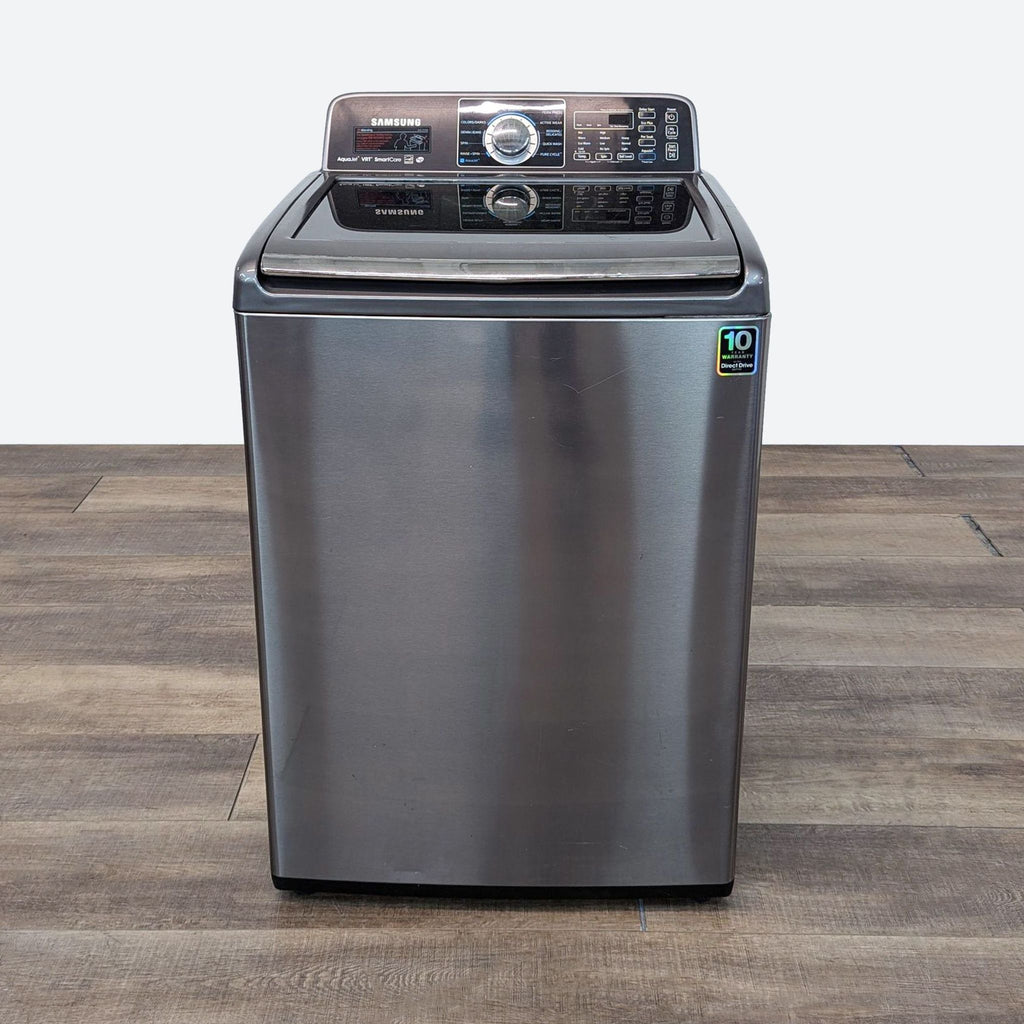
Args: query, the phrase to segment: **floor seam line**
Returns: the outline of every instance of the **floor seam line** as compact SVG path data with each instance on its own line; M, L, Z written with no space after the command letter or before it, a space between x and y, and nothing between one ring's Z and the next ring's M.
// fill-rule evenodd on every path
M999 557L1004 557L1002 553L988 536L980 525L972 515L968 514L961 514L960 518L964 521L985 547L989 550L990 554Z
M245 765L242 772L240 781L233 800L226 820L231 821L237 805L240 794L245 782L255 752L256 746L260 739L260 734L256 733Z
M71 514L77 512L82 505L93 492L103 479L105 475L100 475L75 507L71 510Z
M901 445L895 445L897 451L902 457L905 462L909 466L921 477L926 477L925 473L915 461L905 447Z

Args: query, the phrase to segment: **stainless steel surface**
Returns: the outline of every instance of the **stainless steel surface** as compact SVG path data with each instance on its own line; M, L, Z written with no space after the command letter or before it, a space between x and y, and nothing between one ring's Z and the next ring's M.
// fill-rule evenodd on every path
M731 881L763 373L728 379L715 375L715 336L725 320L499 320L242 315L239 323L256 561L273 871L289 878L505 886L697 885Z

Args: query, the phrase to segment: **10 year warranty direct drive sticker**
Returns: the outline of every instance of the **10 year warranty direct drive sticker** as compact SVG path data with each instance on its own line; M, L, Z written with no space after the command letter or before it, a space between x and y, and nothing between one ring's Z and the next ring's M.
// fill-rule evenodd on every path
M750 325L725 326L718 330L717 373L722 376L749 375L757 372L759 359L759 327Z

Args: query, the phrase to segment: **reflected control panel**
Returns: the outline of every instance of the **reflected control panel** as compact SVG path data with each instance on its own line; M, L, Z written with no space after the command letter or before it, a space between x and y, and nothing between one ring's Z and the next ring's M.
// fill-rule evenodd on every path
M420 181L375 179L351 180L337 178L328 193L333 218L338 225L349 230L380 231L623 233L677 231L687 227L693 214L693 201L684 181L668 179L602 180L562 182L545 179L469 179L453 181L424 180Z
M630 96L610 94L354 94L336 97L329 109L322 169L332 173L348 172L428 175L434 173L506 173L520 169L535 174L599 174L604 175L660 173L693 174L699 170L695 119L691 102L680 96Z

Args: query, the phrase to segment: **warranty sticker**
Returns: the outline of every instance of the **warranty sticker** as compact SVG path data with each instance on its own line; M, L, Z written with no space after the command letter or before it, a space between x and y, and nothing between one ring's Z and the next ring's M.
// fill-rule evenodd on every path
M719 328L718 337L717 373L722 376L749 375L757 372L759 359L759 330L758 326L740 325Z

